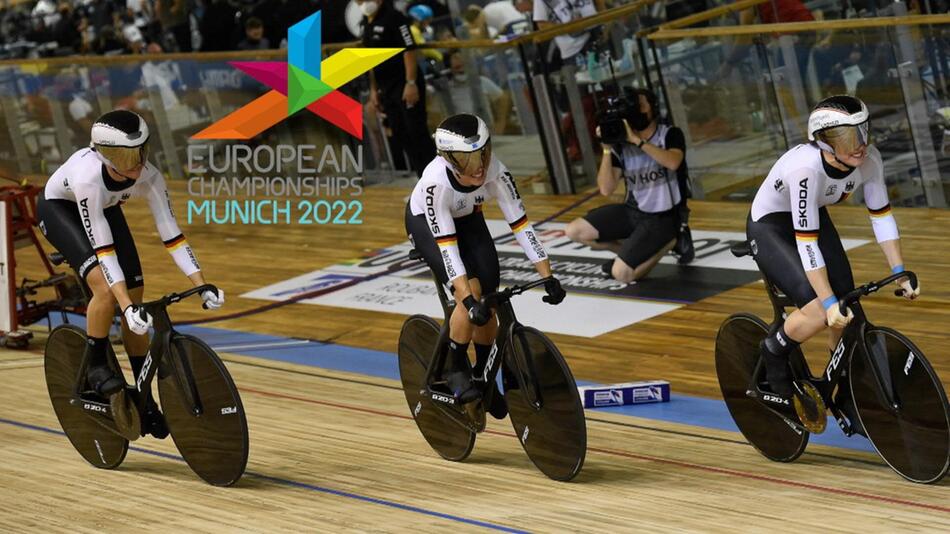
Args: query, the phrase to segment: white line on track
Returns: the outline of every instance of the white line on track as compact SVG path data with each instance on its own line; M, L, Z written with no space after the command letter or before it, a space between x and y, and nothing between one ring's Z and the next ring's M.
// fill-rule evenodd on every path
M312 343L308 340L289 340L285 341L278 341L238 345L229 345L213 346L212 349L225 352L237 350L260 349L304 345Z

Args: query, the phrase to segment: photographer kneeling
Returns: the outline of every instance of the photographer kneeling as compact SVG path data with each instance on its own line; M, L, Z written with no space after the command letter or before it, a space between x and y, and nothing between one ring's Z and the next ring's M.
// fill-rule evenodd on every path
M657 123L657 101L653 92L643 89L627 90L626 98L611 99L597 132L603 144L603 155L597 177L600 193L607 197L616 190L622 175L626 184L626 198L624 204L610 204L595 209L568 224L566 232L571 240L586 244L594 249L608 249L618 254L604 265L604 272L615 279L629 283L644 277L675 244L681 263L691 262L694 253L686 221L685 199L688 189L688 173L685 161L685 140L683 132L676 127Z

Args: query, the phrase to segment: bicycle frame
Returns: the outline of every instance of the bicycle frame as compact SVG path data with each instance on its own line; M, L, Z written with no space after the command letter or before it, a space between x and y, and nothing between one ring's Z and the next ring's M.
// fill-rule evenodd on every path
M457 405L455 398L442 392L433 390L431 386L442 373L447 357L447 349L449 338L450 318L457 304L456 300L448 296L445 287L433 273L433 277L444 313L444 317L435 351L425 377L425 396L429 397L440 410L458 424L474 432L480 431L469 418L464 416L460 410L449 408ZM502 362L498 355L505 355L512 335L520 325L510 302L511 297L545 282L541 280L524 285L487 295L482 298L496 310L499 322L498 332L481 377L475 377L484 382L483 393L493 391L488 385L495 381ZM541 395L536 373L530 362L518 362L516 366L521 376L521 383L528 387L528 397L535 408L539 408L542 403Z
M842 335L824 367L823 374L817 377L811 374L806 361L803 369L793 364L792 369L795 379L808 381L816 388L841 429L848 436L858 433L864 434L863 429L856 427L853 406L840 406L834 401L833 397L856 351L860 350L859 356L867 356L872 363L871 367L877 386L876 391L880 399L888 406L899 408L894 399L889 385L884 378L867 345L865 333L872 326L860 304L859 299L900 278L909 277L916 285L916 275L912 272L904 272L892 275L878 282L872 282L855 289L840 300L840 309L850 308L854 317L844 329ZM775 332L776 327L784 322L786 308L795 306L791 299L781 293L762 272L765 284L773 309L774 317L770 326L769 335ZM757 380L764 365L760 358L752 374L749 390L763 394ZM763 402L772 411L788 419L788 415ZM803 429L799 421L790 420L797 428ZM851 411L851 415L844 412Z
M150 391L152 382L169 349L170 343L174 343L178 333L173 329L167 306L195 294L208 290L217 291L214 285L207 284L190 289L180 294L174 293L155 301L143 304L142 307L152 316L154 331L143 365L138 374L134 377L134 392L126 391L131 397L135 408L140 414L146 411L147 395L142 393ZM117 432L115 420L109 415L109 403L103 403L82 397L82 386L85 382L85 376L88 365L88 353L85 353L77 376L73 401L83 408L84 412L111 430ZM191 413L197 416L204 412L190 366L180 360L172 363L174 367L174 374L188 403Z

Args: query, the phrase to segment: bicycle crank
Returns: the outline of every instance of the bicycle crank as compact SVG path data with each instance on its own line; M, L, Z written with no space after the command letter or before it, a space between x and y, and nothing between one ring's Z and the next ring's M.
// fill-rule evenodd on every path
M140 413L125 388L110 397L110 407L117 432L123 437L131 441L135 441L140 437L141 427Z
M810 382L804 381L796 381L795 383L802 395L797 394L793 396L793 403L795 411L801 423L810 433L819 434L824 432L827 424L826 407L822 397L817 390Z

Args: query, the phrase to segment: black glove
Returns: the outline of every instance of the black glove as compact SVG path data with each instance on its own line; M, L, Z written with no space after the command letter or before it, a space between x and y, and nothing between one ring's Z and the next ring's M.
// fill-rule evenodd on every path
M547 295L541 298L543 301L553 305L556 305L562 302L566 295L566 293L561 286L559 280L553 277L549 277L545 283L544 287Z
M463 299L463 304L467 310L470 322L477 326L484 326L491 318L491 310L483 301L476 300L471 294Z

